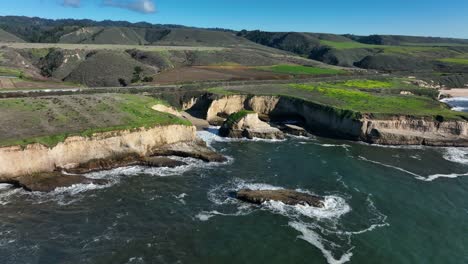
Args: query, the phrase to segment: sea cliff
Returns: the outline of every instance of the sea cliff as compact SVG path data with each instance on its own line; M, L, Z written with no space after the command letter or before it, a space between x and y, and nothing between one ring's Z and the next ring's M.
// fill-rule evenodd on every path
M198 99L191 99L183 106L188 109L197 105L207 105L206 118L210 123L217 124L227 116L243 109L255 111L260 116L266 119L275 121L295 121L301 123L310 131L321 135L385 145L419 145L442 146L468 146L468 122L464 120L438 120L437 117L396 115L387 115L383 116L359 113L353 111L335 108L292 97L276 96L232 95L221 96L217 95L210 97L205 96Z
M0 148L0 181L6 181L26 175L43 172L50 172L61 169L70 169L78 166L91 160L109 158L120 155L129 154L136 154L142 156L149 156L159 148L172 144L180 142L192 142L196 140L196 130L194 126L178 125L168 125L166 126L157 126L150 128L142 128L130 130L115 131L95 134L90 137L73 136L68 138L64 141L59 143L55 146L50 148L40 144L31 144L24 147L20 146L13 146Z

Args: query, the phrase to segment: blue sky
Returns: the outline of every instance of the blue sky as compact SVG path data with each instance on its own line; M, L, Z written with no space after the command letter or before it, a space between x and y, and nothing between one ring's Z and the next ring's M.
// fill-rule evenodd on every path
M87 18L97 20L109 19L114 20L125 20L133 22L146 21L151 23L174 24L202 27L220 27L238 30L243 29L259 29L269 31L292 31L365 34L395 34L429 36L438 36L468 38L468 0L287 0L127 0L3 0L0 9L0 15L15 15L36 16L48 18Z

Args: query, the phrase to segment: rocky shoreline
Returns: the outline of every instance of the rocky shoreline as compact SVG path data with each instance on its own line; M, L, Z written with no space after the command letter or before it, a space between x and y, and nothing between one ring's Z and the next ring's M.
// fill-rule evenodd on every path
M284 131L297 130L292 133L306 135L310 133L330 137L364 142L372 144L391 145L416 145L439 146L468 147L468 120L446 120L430 117L421 117L398 115L377 118L372 115L357 115L351 111L341 110L296 98L278 96L252 95L204 95L196 98L191 98L182 103L184 109L189 110L193 108L206 113L205 118L210 124L223 124L220 133L225 136L234 137L260 137L271 138L271 133L252 135L251 131L260 130L267 127L253 118L250 124L244 120L236 124L224 124L226 117L244 111L252 111L260 117L280 124ZM293 121L299 124L299 129L290 126L286 126L284 121ZM301 126L306 131L301 131ZM251 128L252 123L255 129Z
M76 137L68 138L54 147L49 148L39 144L35 144L24 147L16 146L0 148L0 183L6 183L32 191L40 191L47 192L59 187L66 187L77 184L93 184L102 185L108 183L104 180L86 178L83 174L129 166L167 167L174 167L187 165L183 162L168 158L168 156L190 157L208 162L225 162L226 158L207 147L206 143L196 137L194 126L172 125L146 129L142 128L135 131L116 131L97 134L90 138Z

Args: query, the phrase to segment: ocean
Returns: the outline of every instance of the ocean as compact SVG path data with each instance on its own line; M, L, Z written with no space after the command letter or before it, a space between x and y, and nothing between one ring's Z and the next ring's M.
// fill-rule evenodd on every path
M452 108L452 110L466 112L468 112L468 97L455 97L451 98L447 98L440 100L450 105Z
M362 143L316 137L312 138L290 137L283 141L245 140L228 140L218 137L212 129L198 133L209 145L229 158L228 162L221 164L210 164L188 158L182 159L190 165L172 169L130 167L89 174L89 177L109 179L111 183L105 186L81 185L58 189L51 193L30 193L4 184L0 186L0 263L282 263L468 263L468 148L398 147L373 146ZM259 206L243 203L233 198L232 192L242 188L261 189L288 188L325 197L325 207L290 206L275 201Z

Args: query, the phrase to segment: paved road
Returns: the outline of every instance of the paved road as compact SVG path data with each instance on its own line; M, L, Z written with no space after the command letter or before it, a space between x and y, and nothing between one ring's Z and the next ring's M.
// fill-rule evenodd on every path
M367 79L383 77L390 77L390 75L372 74L362 74L361 75L335 76L299 79L279 80L256 80L234 81L208 81L193 83L166 85L137 86L117 87L91 87L87 88L79 87L74 87L59 89L18 89L0 90L0 98L24 97L33 96L60 95L85 93L89 94L98 93L118 93L163 92L167 92L181 90L197 90L221 86L225 87L247 85L277 84L300 83L331 81L340 81L352 79Z

